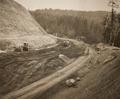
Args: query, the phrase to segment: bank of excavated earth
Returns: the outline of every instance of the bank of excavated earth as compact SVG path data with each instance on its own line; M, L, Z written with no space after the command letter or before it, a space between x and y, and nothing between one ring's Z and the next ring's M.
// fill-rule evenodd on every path
M50 37L44 30L34 19L26 9L22 6L13 0L0 0L0 50L10 50L14 48L12 47L18 47L22 45L24 44L22 43L28 43L31 48L39 48L39 47L51 44L55 44L56 42L56 40L55 39Z

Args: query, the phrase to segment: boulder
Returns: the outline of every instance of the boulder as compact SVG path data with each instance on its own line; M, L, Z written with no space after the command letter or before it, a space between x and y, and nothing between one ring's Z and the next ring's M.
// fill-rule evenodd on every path
M68 87L72 87L75 86L76 82L74 79L67 79L69 80L65 80L67 81L65 82Z

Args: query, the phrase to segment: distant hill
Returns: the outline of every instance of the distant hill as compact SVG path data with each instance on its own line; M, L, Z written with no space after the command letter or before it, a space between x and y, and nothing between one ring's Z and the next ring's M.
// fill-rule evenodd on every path
M109 13L105 11L82 11L68 10L64 10L54 9L56 10L52 9L38 9L34 11L30 11L35 13L38 14L47 14L57 16L65 16L63 15L68 16L79 16L90 20L94 20L100 22L102 21L102 17L103 19L106 15L107 14Z
M0 49L4 50L5 49L10 47L11 49L14 46L19 46L23 44L25 42L29 43L31 47L39 47L47 44L51 44L55 42L54 39L50 38L45 31L34 19L26 9L19 4L13 0L0 0ZM48 41L50 42L47 42Z
M109 13L105 11L79 11L67 10L63 10L55 9L57 10L49 9L37 9L39 10L31 11L30 11L31 13L38 23L40 23L42 26L48 33L62 37L75 38L73 39L80 38L82 36L86 37L86 41L91 42L89 43L98 42L102 41L103 23L104 17Z

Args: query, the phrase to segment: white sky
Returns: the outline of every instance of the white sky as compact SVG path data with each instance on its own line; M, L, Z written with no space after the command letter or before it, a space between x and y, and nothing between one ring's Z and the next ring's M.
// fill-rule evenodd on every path
M109 8L107 2L109 1L107 0L15 0L18 2L22 4L22 5L28 9L34 10L37 9L51 8L56 9L63 9L76 10L89 11L93 11L100 10L98 11L102 10L107 11L111 8Z

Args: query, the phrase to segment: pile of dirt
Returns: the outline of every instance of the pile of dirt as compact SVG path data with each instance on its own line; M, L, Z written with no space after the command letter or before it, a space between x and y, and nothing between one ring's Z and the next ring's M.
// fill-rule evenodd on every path
M0 49L3 50L13 48L15 46L19 46L24 44L22 43L30 43L28 44L32 47L40 47L44 45L53 44L57 41L56 40L50 37L44 30L33 18L27 10L19 4L13 0L0 0Z

